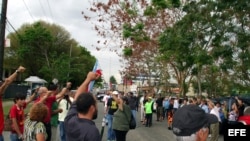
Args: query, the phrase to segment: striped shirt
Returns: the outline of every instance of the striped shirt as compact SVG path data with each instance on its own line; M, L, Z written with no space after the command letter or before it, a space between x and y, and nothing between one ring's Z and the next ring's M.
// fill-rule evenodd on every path
M45 126L42 122L32 121L31 122L30 118L27 118L25 121L24 136L24 140L27 141L36 141L36 134L42 133L46 136L44 137L47 138L47 135Z

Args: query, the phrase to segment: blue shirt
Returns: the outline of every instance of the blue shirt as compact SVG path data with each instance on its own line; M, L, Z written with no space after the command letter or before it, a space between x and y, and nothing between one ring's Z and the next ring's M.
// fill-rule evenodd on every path
M206 112L204 113L209 113L209 109L207 105L203 104L200 104L199 107L200 107Z

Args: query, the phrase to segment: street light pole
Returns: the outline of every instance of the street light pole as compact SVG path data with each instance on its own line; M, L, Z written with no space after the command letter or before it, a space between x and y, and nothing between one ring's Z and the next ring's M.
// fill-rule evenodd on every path
M2 0L1 18L0 25L0 76L1 74L0 79L3 79L3 69L4 55L5 39L5 35L6 21L7 5L8 0Z
M68 68L69 66L68 71L67 78L69 81L70 71L71 67L71 63L72 51L72 43L70 46L69 57L69 61Z

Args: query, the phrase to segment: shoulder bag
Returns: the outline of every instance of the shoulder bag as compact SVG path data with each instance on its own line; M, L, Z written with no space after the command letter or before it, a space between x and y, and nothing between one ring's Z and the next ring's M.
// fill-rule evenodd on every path
M135 129L136 127L136 122L134 117L130 109L131 114L131 118L129 122L129 128L131 129ZM126 113L125 112L124 110L125 116L126 114L127 119L129 119Z
M4 123L4 131L12 131L12 119L10 118L10 114L9 114L5 116Z

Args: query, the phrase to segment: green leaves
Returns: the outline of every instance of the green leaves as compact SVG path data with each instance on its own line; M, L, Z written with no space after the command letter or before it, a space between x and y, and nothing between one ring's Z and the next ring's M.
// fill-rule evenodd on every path
M144 24L142 23L138 23L134 26L132 26L128 24L125 23L123 26L123 37L125 38L129 38L137 42L140 42L149 40L149 39L148 35L147 37L144 31Z
M144 12L144 15L147 16L152 16L152 17L157 15L157 10L151 6L147 6Z
M10 60L14 60L10 58L18 58L15 60L17 64L21 64L26 67L25 73L27 76L31 75L38 76L48 81L48 82L55 78L59 79L59 83L63 83L67 81L72 81L76 85L80 85L82 81L88 72L91 71L94 65L96 58L90 54L90 52L85 48L79 45L75 40L71 39L69 33L63 28L59 26L54 24L50 24L42 21L39 21L32 24L23 26L22 28L18 29L19 36L19 42L13 45L14 51L13 56L10 55L9 56ZM16 53L18 57L14 56Z
M191 64L189 66L192 70L192 76L200 73L205 81L213 83L218 81L212 80L214 76L209 77L209 75L205 72L207 68L211 67L211 65L215 65L220 70L217 70L218 74L216 77L227 77L225 79L231 80L231 84L229 84L230 81L227 82L228 87L232 84L242 82L243 79L242 87L246 87L250 85L250 78L249 74L250 68L249 62L250 58L249 48L250 44L249 40L250 34L249 25L250 19L249 17L250 1L212 1L203 0L199 1L193 1L184 6L183 10L186 12L184 17L171 28L165 30L160 39L160 51L166 60L175 62L181 66L182 59ZM234 76L230 76L231 72L235 74ZM219 84L218 87L226 87ZM218 73L223 71L223 74ZM242 75L246 76L242 78Z
M128 47L127 47L123 49L123 55L126 57L130 57L132 54L133 53L132 48Z

